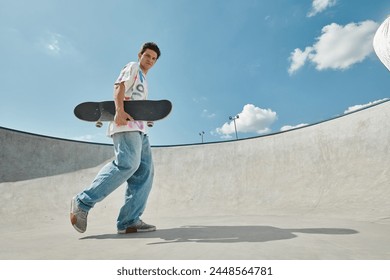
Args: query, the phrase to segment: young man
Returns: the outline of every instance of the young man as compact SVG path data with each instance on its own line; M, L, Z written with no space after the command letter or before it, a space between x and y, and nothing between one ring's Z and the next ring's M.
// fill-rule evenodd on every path
M126 181L125 203L120 210L117 220L117 229L119 234L126 233L153 231L157 230L155 226L144 223L140 218L145 208L148 196L152 186L154 172L150 144L146 132L147 123L143 121L134 121L131 116L124 111L124 100L138 100L147 99L148 93L146 75L156 62L161 54L157 45L152 42L144 43L138 55L138 62L129 62L122 70L114 86L114 98L116 109L115 121L110 123L108 133L113 139L115 154L115 160L102 168L90 186L73 198L71 202L71 211L70 215L71 223L76 230L81 233L85 232L87 227L87 218L89 210L98 202L102 200Z

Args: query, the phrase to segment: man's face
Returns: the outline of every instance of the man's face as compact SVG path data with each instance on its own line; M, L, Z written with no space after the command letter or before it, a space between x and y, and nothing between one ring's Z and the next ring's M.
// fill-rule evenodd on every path
M144 53L143 54L139 53L139 56L138 54L141 69L146 73L149 69L153 67L157 60L157 53L154 51L150 49L146 49Z

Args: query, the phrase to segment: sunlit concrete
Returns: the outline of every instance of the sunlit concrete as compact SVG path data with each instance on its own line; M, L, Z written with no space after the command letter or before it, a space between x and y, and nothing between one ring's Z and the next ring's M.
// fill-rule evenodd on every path
M124 185L90 211L88 229L83 235L75 231L69 221L70 198L88 185L106 160L100 151L94 144L82 144L84 154L89 149L94 150L96 166L79 166L78 170L49 176L0 184L0 259L273 259L390 259L390 102L384 102L369 108L310 126L272 135L243 140L209 144L165 147L152 147L156 171L155 182L143 220L158 226L157 232L140 234L116 235L116 217L123 200ZM38 153L30 159L17 152L23 133L1 129L3 148L15 151L12 159L1 157L2 163L14 164L15 175L10 167L7 176L20 176L22 170L37 161L56 166L49 153ZM80 151L67 141L34 135L29 141L38 141L44 146L54 142L65 156L62 160L72 162L80 156ZM15 141L3 141L5 133ZM26 141L23 145L33 144Z

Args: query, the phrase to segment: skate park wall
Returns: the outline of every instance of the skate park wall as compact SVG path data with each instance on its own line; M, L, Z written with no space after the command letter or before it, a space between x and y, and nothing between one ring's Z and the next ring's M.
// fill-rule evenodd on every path
M272 135L236 141L203 145L168 147L156 148L153 153L156 166L156 183L150 203L156 214L169 216L194 215L202 216L217 215L287 215L307 215L311 214L350 218L389 221L390 211L389 201L390 196L390 101L310 126Z
M374 106L313 125L276 134L240 140L206 144L152 147L155 167L155 178L145 215L157 217L190 217L270 215L311 215L381 222L386 223L390 222L390 124L390 102L383 102ZM1 128L1 177L4 182L0 184L4 200L4 211L13 211L26 220L37 214L30 211L49 208L54 218L60 216L67 219L70 198L90 183L103 164L113 157L112 146L78 142L32 135ZM95 212L115 217L120 206L123 202L123 187L97 206ZM42 174L37 174L36 169L42 169ZM32 175L41 177L32 180Z
M114 155L111 145L90 143L68 140L28 133L0 127L0 145L1 149L0 154L1 161L0 162L0 183L5 182L13 182L56 175L70 172L97 166L103 162L113 157Z

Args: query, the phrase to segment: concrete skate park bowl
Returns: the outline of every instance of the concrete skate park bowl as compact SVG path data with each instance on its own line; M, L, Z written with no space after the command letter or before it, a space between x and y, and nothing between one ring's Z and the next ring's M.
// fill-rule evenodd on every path
M157 232L122 235L116 234L115 220L123 200L124 185L91 210L88 217L88 230L83 234L77 233L69 223L70 198L88 185L105 162L112 159L113 154L111 145L100 145L45 137L2 128L1 132L0 235L0 259L140 259L144 260L179 259L267 259L271 260L350 259L390 259L390 102L386 101L374 106L300 129L237 141L192 145L152 147L156 171L155 181L143 219L157 226Z

